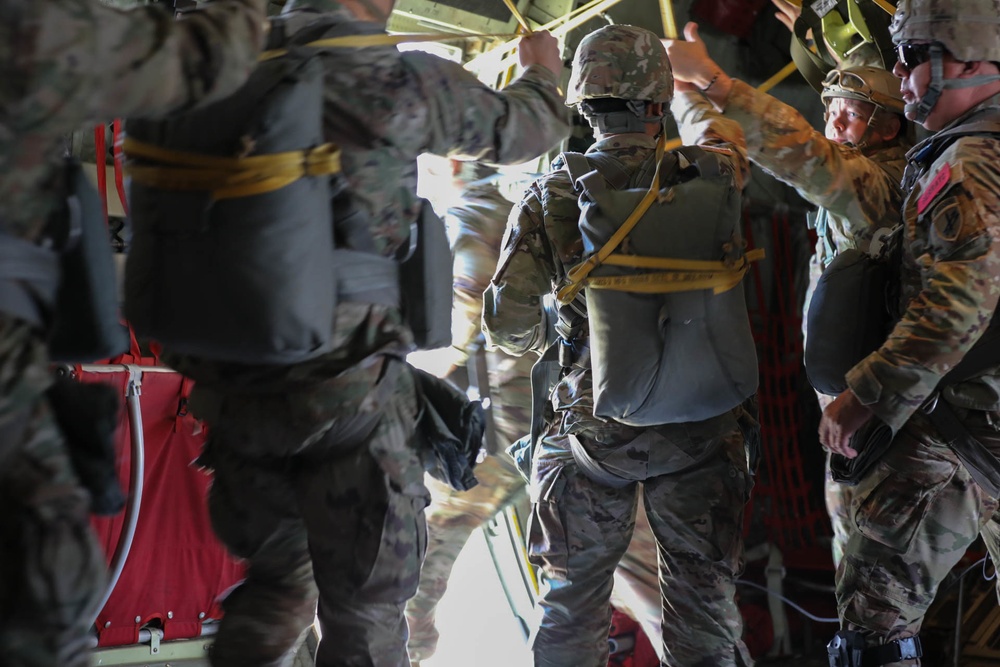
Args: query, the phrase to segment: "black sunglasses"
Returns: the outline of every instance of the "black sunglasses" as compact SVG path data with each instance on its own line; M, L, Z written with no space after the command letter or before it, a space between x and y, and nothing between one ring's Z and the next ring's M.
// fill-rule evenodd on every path
M931 58L931 48L937 46L943 50L942 46L934 41L930 43L902 43L897 45L896 50L899 62L906 70L911 71Z

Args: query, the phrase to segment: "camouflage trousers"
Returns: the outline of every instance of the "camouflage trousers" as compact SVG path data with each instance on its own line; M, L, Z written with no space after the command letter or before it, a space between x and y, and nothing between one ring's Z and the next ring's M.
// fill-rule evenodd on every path
M743 568L742 518L751 485L746 446L734 416L720 422L674 425L630 432L643 434L625 442L601 432L561 436L554 427L537 445L532 465L531 498L533 507L528 536L530 557L543 570L542 621L532 647L536 667L604 667L608 660L608 634L613 575L632 538L639 495L637 482L615 489L587 476L573 458L568 438L577 437L594 459L615 459L616 469L642 482L644 507L658 547L663 665L670 667L739 667L753 664L742 640L742 619L735 602L735 578ZM656 474L651 474L653 458L658 461Z
M435 625L435 612L438 604L445 593L453 566L473 531L486 523L525 492L524 481L515 469L497 456L489 456L474 469L479 485L468 491L458 492L444 484L428 477L427 486L431 493L431 502L426 514L428 537L428 545L420 575L420 583L416 594L406 605L406 616L410 634L408 645L410 660L415 661L429 659L436 649L439 635Z
M0 315L0 503L4 509L0 514L0 663L7 667L84 667L89 664L89 632L106 584L106 560L89 526L89 496L76 479L64 442L44 395L51 382L45 343L27 326Z
M940 584L981 533L995 563L1000 561L1000 516L997 500L986 496L925 416L917 413L904 427L883 457L853 491L850 502L850 532L836 576L836 591L840 618L845 629L861 631L870 645L916 635ZM998 415L953 408L970 432L992 451L1000 456L1000 433L994 425ZM892 667L920 665L919 659L892 663Z
M830 466L830 456L826 456L825 470L824 493L826 506L833 530L832 547L832 555L834 567L838 567L843 557L849 537L852 531L851 505L855 491L854 487L837 482L833 480Z
M304 440L286 434L303 432L283 407L296 396L192 397L192 408L207 415L211 434L201 461L216 471L209 497L210 516L217 535L232 553L248 561L247 578L224 600L224 616L210 656L215 667L276 667L285 664L300 635L314 620L319 599L318 617L322 634L315 664L320 667L399 667L407 665L404 603L415 592L426 541L423 510L428 501L421 460L412 443L417 406L412 376L407 371L393 372L388 360L378 386L361 398L357 391L339 396L334 389L308 391L298 398L305 402L329 402L330 409L321 431ZM349 370L343 378L342 392L350 388Z

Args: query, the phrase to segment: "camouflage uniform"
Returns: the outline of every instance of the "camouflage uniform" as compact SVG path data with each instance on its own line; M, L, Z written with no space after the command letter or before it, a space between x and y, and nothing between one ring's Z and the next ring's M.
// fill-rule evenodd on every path
M344 301L337 306L331 352L306 362L287 366L238 365L174 356L169 361L196 381L190 407L212 428L202 461L216 470L208 504L216 532L230 550L249 561L248 579L224 601L225 615L215 642L211 661L220 666L277 665L314 618L317 598L323 639L316 655L316 665L399 667L407 664L404 604L415 592L426 539L423 511L428 502L421 456L412 442L418 407L413 378L401 360L412 346L412 336L397 307ZM534 65L500 94L489 89L456 64L421 52L400 53L395 47L374 47L326 53L325 132L343 149L342 166L352 194L366 218L374 251L392 257L409 241L410 227L419 213L416 156L422 153L457 154L504 164L526 161L567 134L570 128L554 73ZM331 0L309 0L304 11L321 11L313 18L350 33L384 32L384 26L360 21Z
M802 197L819 208L813 221L817 234L816 250L810 260L809 281L803 309L803 333L811 297L822 272L839 252L854 248L866 250L875 230L899 225L901 200L900 184L905 163L905 149L899 140L880 146L859 148L834 142L814 129L796 109L738 80L734 80L723 112L724 116L738 122L743 129L749 158L781 181L795 188ZM849 510L853 489L831 479L828 458L825 485L825 497L834 532L832 551L835 566L840 562L850 530ZM677 97L696 99L701 96L695 93ZM826 90L824 95L837 96L837 90ZM820 395L821 405L831 399Z
M528 536L530 557L543 568L542 621L533 645L536 666L604 667L608 659L609 602L614 571L628 546L634 528L638 484L613 489L585 475L569 449L573 437L597 460L615 459L618 471L643 484L644 506L659 547L664 665L694 667L750 665L750 657L741 639L742 621L734 600L734 578L742 568L742 515L751 485L747 455L735 410L702 422L665 425L642 429L594 418L590 368L566 370L549 397L556 416L534 448L529 487L533 507ZM510 220L496 274L485 296L484 325L493 343L514 354L541 350L547 337L541 297L552 292L583 253L577 195L559 159L552 171L533 183ZM574 65L574 78L624 99L670 100L669 66L654 35L632 26L608 26L582 41ZM741 186L746 158L719 137L726 122L704 106L677 118L690 142L730 149L734 180ZM630 173L655 150L655 139L646 133L607 135L588 149L614 155ZM624 71L623 61L636 69ZM654 468L667 474L646 472Z
M861 401L898 433L891 448L855 490L851 511L858 529L848 542L837 585L838 604L844 623L873 637L891 639L915 635L940 583L980 532L997 559L997 500L989 497L973 481L943 438L918 409L929 398L940 378L962 358L986 327L996 307L997 293L990 285L1000 277L1000 257L993 241L1000 233L1000 171L996 167L1000 152L1000 141L992 137L960 138L942 151L920 152L933 138L913 148L907 180L916 179L904 205L905 232L903 254L904 316L883 346L848 373L848 386ZM993 369L970 381L945 388L942 399L950 402L968 429L995 454L1000 456L1000 437L995 426L1000 418L1000 370ZM950 168L953 179L930 202L919 203L935 175ZM1000 98L985 102L979 109L1000 107ZM975 111L952 126L972 120Z
M426 478L432 501L426 512L428 540L416 595L406 605L406 616L410 634L407 646L410 658L414 662L429 658L436 650L438 634L435 624L435 610L446 590L452 567L471 534L524 493L524 482L503 451L497 451L477 465L474 472L480 484L468 491L458 492L433 478ZM461 194L461 202L449 209L445 217L453 240L455 297L453 307L453 345L457 351L454 362L463 363L474 348L481 328L482 294L487 286L500 251L500 243L512 203L502 196L494 184L468 186ZM505 448L527 432L530 422L530 373L533 359L511 357L499 351L487 353L490 389L499 450Z
M177 22L158 7L122 12L88 0L47 0L43 2L4 2L0 39L3 67L0 79L0 101L4 110L0 126L0 244L25 242L49 248L47 218L64 203L59 184L66 135L83 125L131 113L160 114L226 95L244 79L255 62L262 38L263 1L227 0ZM0 313L0 496L4 509L0 522L0 662L11 667L82 667L88 664L88 633L106 584L104 556L89 529L89 495L81 487L68 458L67 447L45 395L52 382L46 342L53 304L35 297L41 317L31 322L22 314ZM20 275L2 276L2 303L31 287Z
M997 307L1000 254L996 241L1000 236L1000 138L988 135L925 139L907 154L909 162L904 180L902 288L902 317L883 346L849 372L847 381L855 396L897 434L889 450L856 489L850 510L858 529L849 539L837 579L837 602L845 629L861 631L871 645L916 635L938 586L980 533L996 563L1000 556L998 502L979 487L920 407L931 397L942 377L962 359L986 328ZM1000 368L992 368L965 382L944 387L939 393L974 437L1000 457ZM991 42L953 33L946 45L958 59L973 61L984 59L975 49L997 44L996 28L975 19L975 13L994 21L999 7L991 1L947 3L950 14L935 11L937 18L916 27L920 34L900 34L900 16L918 2L901 2L894 23L895 41L910 39L945 41L940 34L927 34L928 30L956 28L964 9L966 25L988 26ZM999 95L967 111L942 131L961 129L1000 107ZM920 661L901 661L891 665L916 665ZM923 1L923 12L935 3Z

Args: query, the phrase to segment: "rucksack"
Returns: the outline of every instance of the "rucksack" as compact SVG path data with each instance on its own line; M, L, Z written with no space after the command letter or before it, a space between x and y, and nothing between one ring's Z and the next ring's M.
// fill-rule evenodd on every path
M746 251L741 232L741 194L718 153L691 146L664 153L661 141L654 159L630 176L610 154L563 153L563 161L579 195L579 227L584 243L584 260L568 272L566 284L557 295L562 304L570 303L584 286L594 397L594 415L637 427L705 420L736 407L755 392L758 384L757 359L741 282L750 262L763 257L763 251ZM572 330L564 322L561 331Z
M280 49L279 56L263 60L236 94L203 108L164 120L129 119L125 147L130 160L133 236L127 264L125 314L139 335L156 339L170 351L225 362L284 364L302 362L330 351L336 302L349 300L400 305L398 262L373 253L335 247L333 200L345 187L336 146L323 140L324 64L318 56L323 51L308 45L313 38L336 36L339 28L315 13L304 28L292 29L286 16L272 18L267 49ZM356 33L358 25L343 26Z

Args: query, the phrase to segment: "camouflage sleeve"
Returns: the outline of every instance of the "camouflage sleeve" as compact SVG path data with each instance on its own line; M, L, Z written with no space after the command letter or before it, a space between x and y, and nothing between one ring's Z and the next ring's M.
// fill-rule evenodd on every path
M514 164L532 159L544 153L568 135L571 129L569 109L564 104L565 97L554 74L542 66L533 65L502 91L493 91L456 63L419 52L403 53L403 61L417 75L429 105L418 152L457 156L499 164Z
M452 345L463 353L461 362L470 346L482 331L483 294L490 284L490 280L496 265L507 218L513 205L497 193L495 201L481 202L486 205L449 211L449 216L456 218L458 231L453 246L454 295L452 317Z
M536 181L525 195L521 203L512 210L504 236L495 274L483 295L483 328L490 346L496 346L513 355L520 356L531 350L542 353L547 339L547 326L541 298L551 291L555 268L549 252L544 230L544 218L542 194Z
M16 57L25 59L20 68L23 104L17 117L21 131L60 128L71 130L87 122L99 122L114 116L159 115L228 95L243 82L256 63L263 40L265 23L264 0L219 0L176 21L163 8L150 6L127 11L111 8L93 0L48 0L29 3L19 34L12 47Z
M699 91L677 91L671 104L671 111L677 123L683 145L694 145L731 151L733 169L738 186L742 189L749 177L749 161L747 156L746 141L743 130L737 122L721 114Z
M852 234L873 226L885 226L887 219L897 219L901 201L899 183L876 162L867 158L857 149L833 142L814 129L797 110L739 80L733 80L733 85L726 103L724 115L740 124L744 130L750 160L794 188L808 201L853 224Z
M920 180L906 203L906 240L921 271L919 292L907 305L902 318L883 345L847 374L848 385L861 401L890 426L898 430L934 390L940 379L964 357L988 326L998 302L1000 278L1000 142L991 138L964 139L953 144Z

